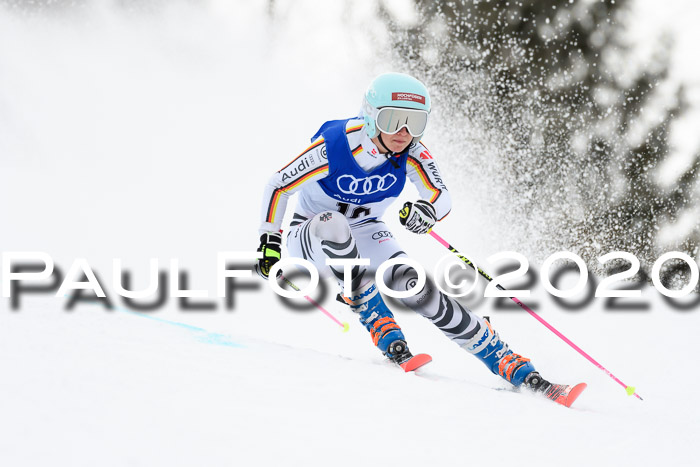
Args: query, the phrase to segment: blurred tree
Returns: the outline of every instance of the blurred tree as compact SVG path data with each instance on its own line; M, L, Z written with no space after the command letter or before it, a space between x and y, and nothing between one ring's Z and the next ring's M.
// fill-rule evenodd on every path
M479 128L498 164L482 164L492 170L488 178L504 182L500 189L512 199L503 215L530 220L531 240L539 251L572 250L586 259L591 268L600 272L597 256L618 249L636 254L648 272L663 247L676 247L697 258L700 241L700 222L675 245L660 245L659 230L665 223L675 223L688 208L698 210L697 181L700 153L671 187L662 186L656 175L659 165L669 157L669 126L684 108L682 89L678 89L670 106L657 89L667 79L668 63L659 52L642 70L630 63L631 50L624 42L625 22L629 17L628 0L467 0L444 2L413 0L417 14L413 21L402 19L386 3L380 3L380 15L387 23L398 60L435 89L445 114L449 113L455 122L465 116L472 129ZM670 47L669 41L661 41L659 50Z

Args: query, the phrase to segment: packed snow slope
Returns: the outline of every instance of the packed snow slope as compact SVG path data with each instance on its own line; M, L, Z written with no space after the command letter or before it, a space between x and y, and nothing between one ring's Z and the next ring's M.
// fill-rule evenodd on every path
M431 353L435 361L417 374L405 374L385 362L352 314L335 301L331 283L325 296L313 295L351 328L347 333L301 299L292 308L256 278L236 280L232 309L216 296L216 253L255 250L260 199L267 176L299 153L323 120L355 115L364 88L373 75L390 68L388 59L369 55L388 49L362 2L278 2L275 16L266 15L267 2L180 2L141 11L101 3L67 13L24 15L0 6L0 247L3 252L38 251L49 253L64 275L76 258L85 258L96 273L114 308L81 301L69 312L66 299L37 293L22 293L17 311L6 298L0 299L0 466L460 465L626 465L693 464L699 412L693 394L700 380L693 358L700 317L696 306L683 310L669 306L654 289L643 290L644 310L613 311L599 298L574 311L556 304L537 281L525 302L644 397L644 402L626 395L624 389L518 308L497 309L492 300L464 299L465 305L491 317L494 326L516 351L528 356L547 379L563 383L588 382L589 387L571 410L528 394L513 392L479 362L443 337L428 321L403 309L396 313L414 351ZM456 201L452 214L435 230L489 270L498 230L479 209L480 190L462 183L449 165L455 157L431 128L426 137ZM173 257L187 273L189 289L208 290L210 309L186 310L172 297L154 312L135 312L114 292L112 259L121 258L136 289L147 286L149 258L157 258L164 270ZM404 232L392 214L386 220L408 253L431 269L445 251L436 241ZM409 187L395 207L417 195Z

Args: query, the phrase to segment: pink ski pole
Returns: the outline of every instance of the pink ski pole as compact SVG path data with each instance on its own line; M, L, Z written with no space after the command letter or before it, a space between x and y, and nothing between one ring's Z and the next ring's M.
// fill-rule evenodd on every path
M527 306L515 297L509 297L518 305L574 349L619 384L624 387L628 395L635 395L638 399L643 400L635 391L635 388L624 383L584 351ZM486 273L480 268L474 265L469 259L462 255L452 246L435 232L431 230L429 234L445 247L460 258L463 262L477 271L482 276L488 280L489 282L493 280L491 276ZM501 290L507 290L499 284L496 287Z
M349 329L349 323L346 322L342 323L336 318L328 311L309 296L305 296L306 299L315 306L328 317L332 320L342 328L343 328L343 332L347 332ZM292 282L288 279L282 275L278 276L287 284L296 291L300 291L299 287L298 287Z

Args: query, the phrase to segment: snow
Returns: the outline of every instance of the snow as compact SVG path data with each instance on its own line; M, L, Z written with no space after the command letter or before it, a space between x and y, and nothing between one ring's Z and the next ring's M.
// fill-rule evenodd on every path
M87 258L114 305L112 312L95 303L78 303L72 312L64 309L68 300L45 294L22 295L19 311L12 310L8 299L0 299L0 466L379 465L515 464L520 465L659 465L672 457L678 465L691 465L700 411L692 402L692 391L700 381L692 358L700 318L696 306L686 311L670 307L655 290L645 289L640 301L650 305L646 311L614 311L599 298L575 312L558 305L538 284L525 302L627 384L635 385L645 401L639 401L517 307L501 311L489 300L464 300L479 313L490 315L495 328L515 350L529 357L547 378L562 383L588 382L589 387L571 410L533 396L503 390L507 385L447 339L426 320L404 309L396 313L414 351L431 353L435 361L416 374L406 374L385 363L351 313L333 300L334 289L316 298L351 328L347 334L317 310L291 308L256 278L238 280L232 310L216 297L216 252L257 248L257 218L262 185L270 172L302 150L322 119L354 115L367 80L386 67L389 59L366 57L382 50L365 5L278 2L278 16L266 17L267 2L176 3L145 12L116 9L105 2L67 14L21 17L0 6L0 144L1 251L45 251L65 273L75 258ZM136 287L146 287L148 261L152 256L162 263L178 257L192 289L208 290L214 310L184 310L173 297L156 312L133 312L115 294L111 282L112 258L121 258ZM455 188L456 207L437 232L490 271L489 220L495 213L478 211L479 199L467 199ZM445 251L437 242L402 231L396 219L386 219L409 254L431 269ZM457 186L454 174L442 167L448 186Z

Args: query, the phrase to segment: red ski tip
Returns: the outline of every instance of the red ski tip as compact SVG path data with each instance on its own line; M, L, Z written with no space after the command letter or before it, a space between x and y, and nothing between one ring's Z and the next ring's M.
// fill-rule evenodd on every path
M400 365L404 370L406 372L414 371L419 368L432 361L431 355L423 354L417 354L411 358Z
M557 384L553 384L545 391L544 396L549 399L559 404L570 407L579 396L587 387L587 383L580 383L574 386L563 385Z
M561 403L567 407L571 407L571 406L579 396L587 387L587 383L580 383L575 386L571 388L565 396L565 400Z

